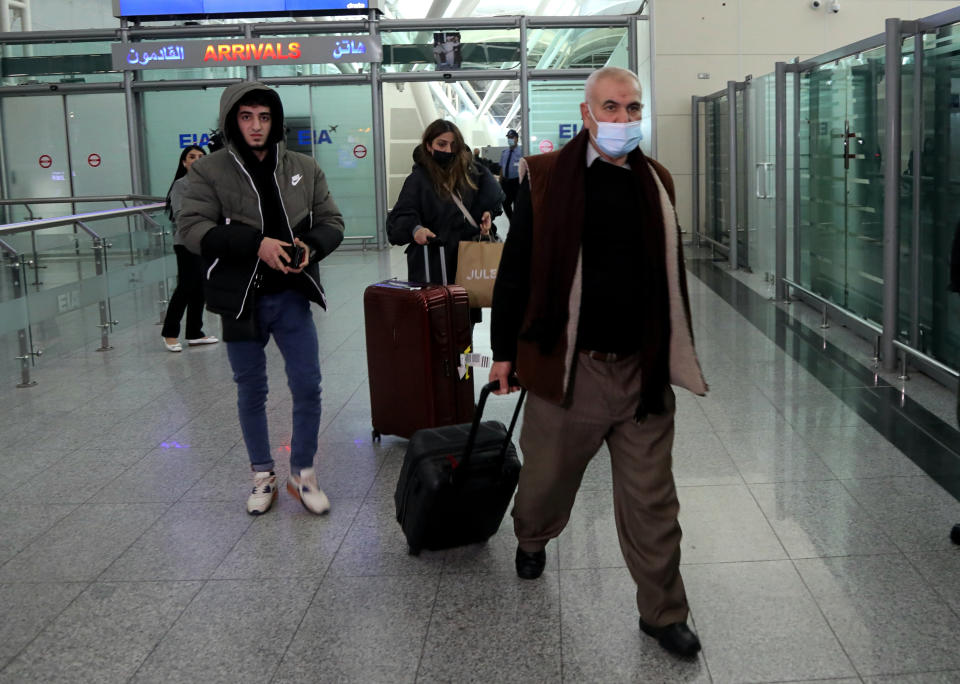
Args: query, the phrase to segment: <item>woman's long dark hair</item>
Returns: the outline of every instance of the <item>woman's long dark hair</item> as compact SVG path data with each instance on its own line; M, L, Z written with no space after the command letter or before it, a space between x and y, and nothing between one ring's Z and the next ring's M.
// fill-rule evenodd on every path
M202 147L195 145L190 145L182 150L179 159L174 177L168 189L166 196L166 212L171 221L174 221L173 211L171 205L171 194L173 186L178 180L187 174L187 168L183 165L187 155L191 150L196 150L205 156L206 152Z
M468 188L477 189L477 185L473 178L475 174L473 155L466 145L459 128L450 121L439 119L430 123L423 133L419 163L425 168L438 195L445 197L454 193L461 194ZM453 133L454 141L451 150L456 156L449 166L445 167L439 165L434 159L428 147L436 138L445 133Z

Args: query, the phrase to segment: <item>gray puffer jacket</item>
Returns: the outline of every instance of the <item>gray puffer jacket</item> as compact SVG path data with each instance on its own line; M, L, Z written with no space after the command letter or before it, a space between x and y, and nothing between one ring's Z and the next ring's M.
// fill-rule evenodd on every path
M254 278L260 261L257 253L264 234L264 220L260 196L237 148L238 133L235 121L237 103L252 90L266 90L271 101L272 124L268 143L277 145L275 177L290 241L296 236L311 248L310 263L299 275L298 289L312 300L326 307L317 262L333 251L342 242L344 227L342 215L331 197L324 174L312 157L287 150L283 138L283 107L275 91L257 81L230 85L221 96L219 121L228 141L227 147L196 161L189 171L189 181L177 221L184 245L191 251L203 255L206 267L205 288L208 310L239 319L249 308Z

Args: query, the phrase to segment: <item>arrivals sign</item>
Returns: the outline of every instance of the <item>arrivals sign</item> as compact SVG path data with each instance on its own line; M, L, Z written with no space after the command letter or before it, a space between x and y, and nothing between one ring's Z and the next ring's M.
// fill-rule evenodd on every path
M120 70L203 68L210 67L278 65L289 64L317 64L347 62L378 62L382 60L382 49L379 37L361 36L317 36L262 40L189 40L156 42L116 43L112 45L113 69Z

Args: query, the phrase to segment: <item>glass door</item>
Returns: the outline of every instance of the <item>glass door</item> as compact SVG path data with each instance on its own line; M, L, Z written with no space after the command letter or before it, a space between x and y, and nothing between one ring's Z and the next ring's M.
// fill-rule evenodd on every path
M882 321L883 207L883 160L884 122L882 114L883 53L881 49L845 58L805 74L802 80L801 118L806 121L809 148L806 173L801 172L801 246L802 284L857 315L876 321Z
M0 100L0 123L3 140L7 190L10 198L68 197L72 195L72 179L64 111L64 98L60 96L35 96L31 97L6 97ZM30 205L9 206L6 215L10 222L70 214L73 208L69 204ZM29 236L13 235L8 241L19 250L29 244ZM24 131L35 131L36 135L24 135Z
M736 190L737 194L736 207L737 266L750 269L749 255L750 237L748 227L749 169L748 156L747 151L749 146L747 137L749 124L747 103L746 90L738 87L735 91L736 155L737 166L736 175Z
M775 107L775 83L773 73L747 82L746 99L751 122L746 157L747 173L744 180L747 187L746 200L747 217L746 222L746 244L747 262L753 271L772 275L775 270L776 205L775 200L775 140L776 130Z
M375 185L371 95L369 86L329 85L310 87L308 116L288 121L288 148L300 151L314 157L324 172L332 195L344 217L346 237L376 237Z
M723 95L705 102L705 175L706 183L704 223L706 237L724 246L729 246L729 230L727 224L727 209L729 197L729 135L727 97Z

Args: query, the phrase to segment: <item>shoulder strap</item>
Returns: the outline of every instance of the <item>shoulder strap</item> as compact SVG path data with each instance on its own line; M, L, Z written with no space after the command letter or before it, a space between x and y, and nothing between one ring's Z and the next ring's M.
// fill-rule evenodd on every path
M470 225L474 227L478 227L477 223L465 207L461 199L457 193L452 193L451 195L454 201L457 205Z

